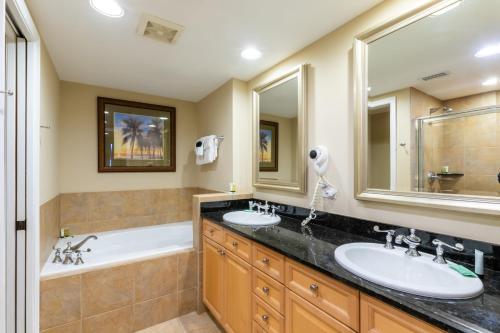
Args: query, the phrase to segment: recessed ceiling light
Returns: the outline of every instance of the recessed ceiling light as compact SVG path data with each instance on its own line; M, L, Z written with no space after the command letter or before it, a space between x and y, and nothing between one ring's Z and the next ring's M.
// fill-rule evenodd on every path
M124 11L122 7L114 0L90 0L90 4L92 8L101 14L107 16L117 18L121 17L124 15Z
M496 85L498 83L498 79L499 78L494 77L490 78L482 82L482 85L485 86L489 86Z
M463 3L461 2L463 1L458 1L433 13L429 16L439 16L444 14L456 8Z
M164 120L168 120L168 117L160 117L160 119Z
M475 57L480 57L478 58L486 57L498 54L500 54L500 43L495 45L491 45L481 48L477 53L476 51Z
M241 56L245 59L250 60L254 60L259 59L262 55L262 53L258 50L256 48L250 47L242 51Z
M152 128L156 128L156 125L152 124L147 125Z

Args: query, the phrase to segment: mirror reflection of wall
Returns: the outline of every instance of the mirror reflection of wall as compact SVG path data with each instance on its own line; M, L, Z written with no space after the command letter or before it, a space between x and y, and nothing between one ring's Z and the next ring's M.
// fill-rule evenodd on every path
M298 181L297 166L297 139L298 117L298 78L296 77L285 82L275 86L259 94L259 116L260 120L259 139L259 178L262 180L268 180L283 183L295 183Z
M490 196L500 196L500 1L460 1L458 5L429 16L376 40L368 45L368 163L368 188L393 189L399 191L413 191ZM391 121L387 119L386 112L375 110L370 104L386 98L395 98L395 118L393 122L395 130L391 130ZM395 141L395 166L390 166L390 140ZM388 177L394 177L396 183L391 185ZM476 21L470 17L482 17Z

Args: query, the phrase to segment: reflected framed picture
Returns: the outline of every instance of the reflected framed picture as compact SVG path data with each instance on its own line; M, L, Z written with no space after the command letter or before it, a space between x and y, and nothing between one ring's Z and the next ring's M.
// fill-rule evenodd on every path
M262 172L278 172L278 158L279 136L279 124L276 122L268 121L264 120L260 120L259 139L259 170Z
M97 97L98 119L98 172L176 172L175 118L176 112L175 107L156 105L101 97Z

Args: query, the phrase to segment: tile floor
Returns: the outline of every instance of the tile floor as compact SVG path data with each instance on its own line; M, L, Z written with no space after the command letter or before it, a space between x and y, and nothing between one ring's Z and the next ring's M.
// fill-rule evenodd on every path
M200 315L195 312L190 313L185 315L165 322L143 330L136 332L139 333L222 333L222 332L206 312Z

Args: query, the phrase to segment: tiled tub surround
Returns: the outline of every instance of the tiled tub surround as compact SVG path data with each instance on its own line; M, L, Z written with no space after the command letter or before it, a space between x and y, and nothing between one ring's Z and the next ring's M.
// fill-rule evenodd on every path
M41 281L40 327L42 333L85 333L134 332L157 324L196 310L197 288L197 257L194 250L175 253L150 260L58 278Z
M193 195L214 192L209 190L198 188L171 188L167 189L161 189L126 191L63 193L44 204L40 208L41 223L40 230L40 247L41 253L40 260L42 264L46 261L59 236L60 228L69 228L71 234L76 235L122 229L155 225L190 220L192 219L192 209Z
M278 204L282 207L279 213L282 220L277 226L255 230L250 227L233 225L223 222L222 217L225 212L248 208L248 199L215 203L201 204L201 216L217 223L227 229L268 247L288 257L360 290L449 332L500 332L500 270L498 265L500 261L500 246L470 240L458 239L453 237L422 232L418 233L424 244L418 249L424 252L434 253L435 249L430 244L434 237L452 243L456 241L462 242L468 251L465 255L446 251L447 257L463 263L471 262L470 256L475 248L485 250L488 269L483 280L485 291L481 296L467 300L440 300L421 297L400 292L371 283L350 273L337 264L334 258L334 252L337 246L353 242L385 242L384 235L373 232L373 225L378 224L381 229L394 228L393 226L332 214L320 213L318 220L309 224L307 228L300 228L300 221L306 216L308 211L302 208ZM407 233L407 228L399 228L396 233Z

